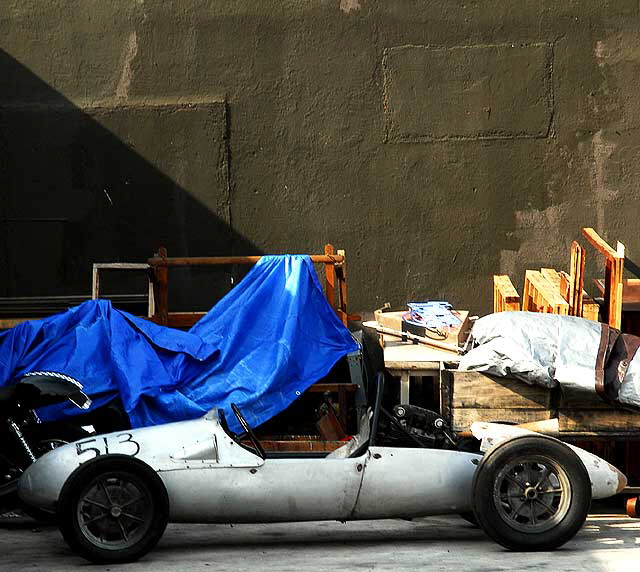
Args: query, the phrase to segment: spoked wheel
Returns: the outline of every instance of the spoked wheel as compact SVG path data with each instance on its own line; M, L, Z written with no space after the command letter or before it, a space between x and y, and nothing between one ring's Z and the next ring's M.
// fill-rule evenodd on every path
M83 465L73 473L63 488L58 512L62 534L72 549L93 562L112 563L136 560L153 548L163 534L168 518L168 501L166 491L162 482L155 472L142 462L125 456L114 455L102 457Z
M95 477L82 492L76 507L78 523L83 535L95 544L111 550L126 549L144 537L151 527L152 501L149 491L140 481L138 477L127 472L118 471Z
M591 499L591 487L588 474L582 462L570 448L555 440L537 436L512 439L490 451L483 459L474 476L473 494L474 513L480 525L487 534L499 543L512 550L549 550L559 547L575 535L586 519Z
M494 490L494 501L501 517L515 529L528 533L542 532L554 527L567 515L570 506L571 494L571 484L566 470L554 459L544 456L531 456L524 461L514 460L507 464L497 475Z

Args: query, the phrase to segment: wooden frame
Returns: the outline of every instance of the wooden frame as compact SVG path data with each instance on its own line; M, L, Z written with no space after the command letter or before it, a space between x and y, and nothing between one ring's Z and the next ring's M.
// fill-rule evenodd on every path
M605 258L605 281L603 314L604 320L611 326L617 329L621 329L622 317L623 279L625 252L625 248L623 244L618 241L615 250L605 241L601 238L593 228L587 227L582 229L582 233L587 239Z
M569 313L569 303L560 295L560 290L555 287L553 283L548 280L542 272L531 270L526 270L522 307L523 311L528 311L568 315Z
M584 298L583 294L584 276L585 261L586 255L584 248L579 245L577 241L573 241L571 247L570 279L568 295L569 309L569 315L581 317L583 314L583 302Z
M494 313L505 311L520 311L520 296L507 275L493 275L494 291Z
M204 312L169 312L168 288L168 272L170 268L181 267L230 265L237 264L256 264L262 256L193 257L168 257L166 248L162 247L154 256L147 261L150 269L155 305L155 311L151 318L154 322L172 327L189 327L196 323L204 314ZM325 273L325 295L329 304L333 307L341 321L346 326L349 319L358 318L347 313L346 256L344 249L336 251L332 244L326 244L324 250L324 254L310 256L312 262L324 264Z
M147 317L150 318L155 314L155 303L154 298L153 283L150 272L152 267L145 263L94 263L92 271L92 292L91 299L96 299L100 298L100 272L105 270L112 271L143 271L147 273L148 279L148 313Z

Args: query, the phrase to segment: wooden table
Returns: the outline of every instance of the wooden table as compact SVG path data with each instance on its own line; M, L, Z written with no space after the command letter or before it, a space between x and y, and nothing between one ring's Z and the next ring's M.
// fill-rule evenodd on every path
M460 355L456 353L429 347L425 345L408 342L402 342L399 338L383 335L385 368L393 375L400 378L400 403L409 404L410 387L411 379L417 377L434 376L439 380L440 372L445 363L457 364L460 360Z

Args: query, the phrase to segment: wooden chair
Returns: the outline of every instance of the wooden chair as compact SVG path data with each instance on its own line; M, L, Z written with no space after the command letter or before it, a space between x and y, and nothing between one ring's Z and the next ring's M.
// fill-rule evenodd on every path
M620 329L622 324L623 277L625 257L625 248L623 244L618 241L615 250L605 241L599 236L593 228L588 227L582 229L582 233L587 239L605 258L604 304L602 310L604 321L614 328Z

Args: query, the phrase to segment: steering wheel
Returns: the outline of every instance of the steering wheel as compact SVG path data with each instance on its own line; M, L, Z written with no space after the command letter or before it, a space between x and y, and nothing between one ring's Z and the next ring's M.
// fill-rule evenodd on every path
M237 436L238 440L242 439L246 436L248 436L253 446L256 450L258 454L263 460L266 459L266 454L262 446L245 419L240 412L237 406L233 403L230 404L232 410L236 416L239 422L244 430L243 434Z

